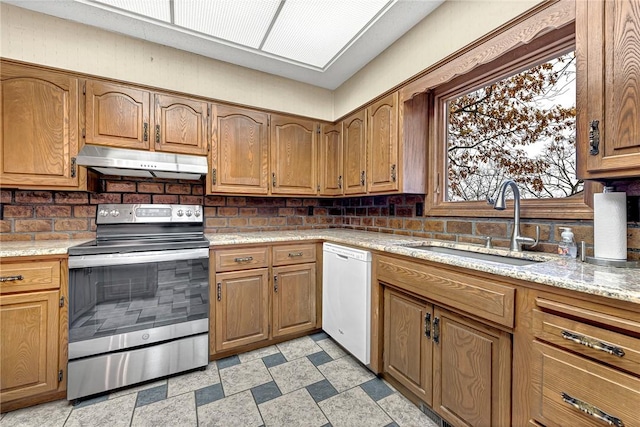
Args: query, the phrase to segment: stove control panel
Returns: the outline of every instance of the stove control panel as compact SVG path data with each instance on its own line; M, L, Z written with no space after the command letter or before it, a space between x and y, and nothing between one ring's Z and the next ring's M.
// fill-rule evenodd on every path
M96 224L140 223L203 223L203 208L199 205L181 205L159 204L102 204L98 206L96 217Z

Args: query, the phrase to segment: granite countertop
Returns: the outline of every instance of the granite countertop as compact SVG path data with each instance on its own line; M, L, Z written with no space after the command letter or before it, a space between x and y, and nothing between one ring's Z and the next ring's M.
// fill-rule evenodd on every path
M232 245L319 240L422 259L551 286L640 304L640 272L636 269L625 269L597 266L570 259L563 258L556 255L536 252L513 253L505 249L486 249L481 246L398 235L341 229L320 229L316 230L206 234L213 248ZM88 240L52 240L50 241L4 242L0 246L0 257L10 257L66 254L70 247L86 242ZM475 252L502 255L533 260L540 262L522 266L516 266L453 255L430 252L418 249L419 246L437 246L458 248Z

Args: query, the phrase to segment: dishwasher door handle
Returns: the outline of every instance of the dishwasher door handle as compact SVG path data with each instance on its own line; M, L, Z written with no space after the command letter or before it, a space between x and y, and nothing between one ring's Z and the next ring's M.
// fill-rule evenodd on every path
M344 260L348 260L349 258L349 257L344 255L338 254L336 254L337 257Z

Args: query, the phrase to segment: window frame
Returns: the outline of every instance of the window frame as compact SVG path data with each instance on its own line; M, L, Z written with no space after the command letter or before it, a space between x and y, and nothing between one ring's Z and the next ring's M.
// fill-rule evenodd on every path
M512 75L554 58L575 49L575 24L570 24L546 33L526 44L518 46L490 61L433 88L430 94L430 111L429 118L427 185L428 191L425 198L425 216L486 217L513 217L512 207L504 211L497 211L484 201L446 201L447 158L446 117L447 113L446 100ZM565 198L547 199L521 199L521 217L539 219L593 219L593 211L589 204L594 191L594 185L585 180L583 193ZM581 70L578 63L576 69L576 79ZM451 67L455 67L455 62L451 61ZM577 137L576 146L581 142ZM446 70L448 64L442 66Z

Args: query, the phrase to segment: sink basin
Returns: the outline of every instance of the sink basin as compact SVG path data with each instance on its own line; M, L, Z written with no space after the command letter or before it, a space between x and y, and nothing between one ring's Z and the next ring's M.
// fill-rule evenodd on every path
M515 266L524 266L537 263L542 261L521 258L517 258L505 256L475 252L465 250L446 247L434 246L415 246L410 249L414 249L436 253L452 255L473 259L493 262Z

